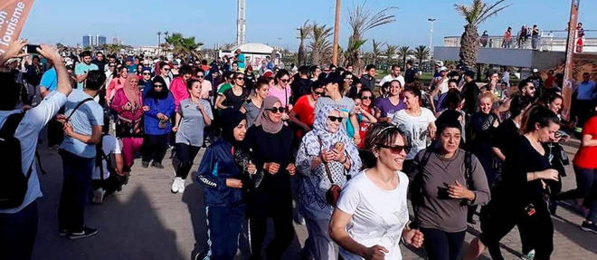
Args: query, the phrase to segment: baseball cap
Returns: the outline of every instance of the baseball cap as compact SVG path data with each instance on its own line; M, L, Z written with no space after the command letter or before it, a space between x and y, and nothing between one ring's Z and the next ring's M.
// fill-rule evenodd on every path
M442 66L439 71L441 72L442 71L447 71L448 70L447 67L443 66Z
M441 67L441 66L445 66L444 65L442 61L438 61L434 64Z
M540 71L536 68L533 68L532 71L534 73L536 73Z

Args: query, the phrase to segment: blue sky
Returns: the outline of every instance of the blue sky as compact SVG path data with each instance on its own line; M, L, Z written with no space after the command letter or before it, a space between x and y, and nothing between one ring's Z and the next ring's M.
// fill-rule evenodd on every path
M208 47L224 43L234 42L236 31L236 0L219 0L213 1L195 0L36 0L21 36L33 43L41 42L54 44L59 42L71 45L82 42L82 35L93 34L107 35L109 43L115 35L131 45L157 45L157 31L181 32L185 35L193 36ZM456 3L470 4L473 0L368 0L367 5L374 11L391 5L399 8L391 12L396 15L397 22L368 31L365 38L374 39L392 44L413 46L429 44L429 23L427 19L432 17L437 19L434 26L434 45L441 44L444 36L461 34L465 23L452 6ZM335 0L247 0L247 41L266 43L296 49L298 45L296 28L302 25L306 19L333 26ZM515 34L523 24L538 24L541 29L565 30L569 14L570 0L507 0L513 5L496 16L491 18L479 27L480 33L484 30L488 30L490 35L502 35L508 26L512 26ZM586 29L597 30L597 18L590 19L588 15L597 13L597 0L581 0L580 20ZM365 1L363 0L343 0L340 40L340 45L345 45L350 32L347 22L348 9ZM371 40L366 43L365 49L371 49ZM589 33L588 36L596 36L597 33Z

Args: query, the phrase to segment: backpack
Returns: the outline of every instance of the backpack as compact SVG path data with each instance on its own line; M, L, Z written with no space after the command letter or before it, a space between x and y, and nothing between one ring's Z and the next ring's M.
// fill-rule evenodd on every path
M8 117L0 130L0 163L3 167L2 174L0 178L0 209L7 209L19 207L23 202L28 189L28 181L32 173L33 162L25 174L22 168L22 160L21 141L14 136L15 132L24 116L26 112L12 114Z
M96 146L96 164L100 170L100 179L102 183L102 186L106 192L106 195L111 194L122 189L122 186L128 183L128 177L117 174L116 169L116 161L113 153L105 154L103 150L103 138L110 134L104 134ZM106 161L107 168L110 174L106 180L104 177L105 171L104 173L103 161Z

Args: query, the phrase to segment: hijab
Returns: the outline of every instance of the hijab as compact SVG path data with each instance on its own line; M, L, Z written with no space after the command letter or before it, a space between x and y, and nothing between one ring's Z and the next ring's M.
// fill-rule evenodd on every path
M151 87L147 93L146 98L153 98L156 103L158 99L162 100L167 98L169 94L169 91L165 82L163 78L159 77L155 77L152 81ZM161 92L157 92L153 86L156 83L160 83L162 86L162 90Z
M283 126L283 122L274 123L270 118L267 112L274 107L275 103L281 103L280 99L274 96L267 96L264 100L258 116L254 123L255 126L261 126L265 132L272 134L277 134L281 130Z
M240 124L243 119L246 119L244 114L237 110L230 108L222 111L221 118L222 138L228 142L233 146L237 146L239 142L235 139L234 134L234 129Z
M351 138L350 139L342 127L339 127L337 131L333 133L329 130L328 117L332 111L336 111L342 114L338 109L330 105L326 105L321 108L315 116L313 130L307 133L303 139L303 142L306 149L306 156L310 156L311 158L300 158L297 154L297 162L302 161L310 165L313 156L319 155L323 149L332 149L335 144L340 142L344 144L344 149L346 154L351 160L351 164L350 174L356 174L360 169L362 163L360 159L358 150ZM345 117L344 120L349 120ZM340 124L346 123L344 121Z
M130 81L134 78L138 80L138 76L134 74L129 74L125 82L123 90L124 90L125 95L130 103L131 103L134 109L138 108L141 106L140 101L140 95L141 97L140 91L138 87L134 87L130 85Z

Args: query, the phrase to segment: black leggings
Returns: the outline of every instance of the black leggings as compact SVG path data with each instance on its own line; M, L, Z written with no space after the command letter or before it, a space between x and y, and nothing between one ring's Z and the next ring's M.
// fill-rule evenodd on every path
M524 209L529 205L519 206L514 202L501 200L499 201L492 201L482 209L481 216L481 229L482 233L480 237L481 242L487 246L492 258L496 260L504 259L499 248L499 241L506 235L517 225L523 230L525 243L525 250L535 249L535 259L540 260L549 259L553 249L553 237L554 229L549 210L547 204L543 201L537 201L533 203L534 213L530 217L527 213L527 209Z
M179 166L176 172L176 177L179 177L183 179L187 178L189 172L193 165L193 161L200 149L200 147L193 146L181 143L176 143L176 156L179 161Z
M424 235L424 246L427 253L428 259L433 260L454 260L458 259L464 240L466 231L456 232L452 233L443 231L436 229L419 228Z
M282 259L282 256L294 238L295 233L293 223L292 206L277 207L272 211L276 212L271 217L273 221L274 231L274 237L270 244L266 247L266 259L270 259L274 260L278 259ZM268 217L264 216L250 216L251 247L252 251L251 259L255 260L259 259L259 260L263 259L261 255L261 251L266 234L267 229Z
M168 137L169 133L164 135L144 135L143 145L141 151L142 155L142 159L144 162L148 162L152 161L156 163L162 163L162 161L168 148Z

